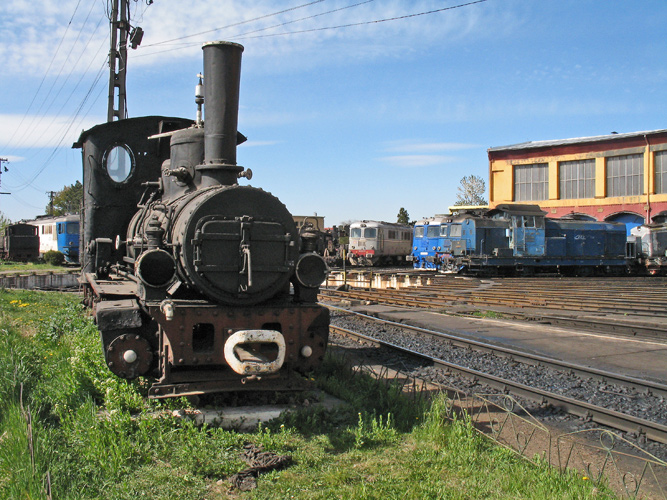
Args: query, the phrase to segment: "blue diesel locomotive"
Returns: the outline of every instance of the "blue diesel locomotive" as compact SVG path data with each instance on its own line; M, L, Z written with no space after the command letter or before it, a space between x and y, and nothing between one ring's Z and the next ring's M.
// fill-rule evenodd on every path
M435 270L440 269L444 255L451 255L451 245L452 239L458 239L461 235L460 231L461 227L460 224L453 224L454 220L459 220L465 216L442 215L436 215L436 216L420 220L416 222L414 227L413 246L412 253L408 258L413 262L414 268L419 269Z
M466 213L439 220L438 238L429 239L428 228L420 240L416 229L413 245L412 259L415 268L428 269L431 260L433 267L443 271L494 274L532 274L536 272L559 272L563 274L591 275L597 273L622 273L626 271L628 262L626 251L626 226L621 223L587 221L572 219L548 219L538 205L502 204L482 215Z

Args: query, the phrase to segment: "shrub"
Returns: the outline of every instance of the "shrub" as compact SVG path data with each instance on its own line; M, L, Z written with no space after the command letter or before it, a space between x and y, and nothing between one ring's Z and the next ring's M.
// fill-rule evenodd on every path
M44 253L44 258L45 262L51 265L58 266L62 265L65 259L64 254L59 251L55 250L50 250Z

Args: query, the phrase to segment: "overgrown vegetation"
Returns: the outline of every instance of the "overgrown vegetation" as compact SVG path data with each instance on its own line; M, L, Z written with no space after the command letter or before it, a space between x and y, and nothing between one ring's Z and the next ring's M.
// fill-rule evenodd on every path
M29 262L0 261L0 273L8 274L9 273L27 273L43 271L49 271L62 272L67 269L60 266L45 263L42 259L41 261Z
M495 311L489 310L476 310L472 312L471 311L470 315L476 317L494 319L502 319L506 316L503 313Z
M534 466L484 441L466 420L446 421L447 399L439 398L432 403L406 398L397 385L379 383L365 376L351 373L340 360L330 358L314 377L322 388L347 401L347 405L328 411L312 404L245 435L174 418L169 410L187 405L185 401L156 402L144 399L146 387L140 382L128 383L113 377L103 364L96 328L71 295L0 290L0 443L0 499L45 498L49 483L53 499L105 499L331 498L612 498L579 477L561 475L545 466ZM247 441L276 453L292 455L293 466L261 476L256 491L230 493L227 478L246 467L238 456Z
M62 252L55 250L50 250L45 252L43 257L45 262L50 265L55 266L60 266L64 263L65 259L64 255Z

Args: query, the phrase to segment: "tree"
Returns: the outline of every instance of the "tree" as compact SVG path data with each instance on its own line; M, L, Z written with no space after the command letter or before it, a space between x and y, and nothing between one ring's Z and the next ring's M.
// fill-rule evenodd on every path
M55 193L51 202L47 206L45 210L47 214L55 216L69 214L79 214L83 197L83 187L80 181L77 180L76 183L70 186L64 186L62 190Z
M12 223L12 221L8 218L1 212L0 213L0 231L1 231L8 225Z
M484 196L486 190L485 181L480 177L472 175L462 177L458 188L457 199L454 205L456 206L469 205L475 206L480 205L487 205L488 203Z
M408 225L409 223L409 215L406 209L402 207L401 207L397 215L397 223Z

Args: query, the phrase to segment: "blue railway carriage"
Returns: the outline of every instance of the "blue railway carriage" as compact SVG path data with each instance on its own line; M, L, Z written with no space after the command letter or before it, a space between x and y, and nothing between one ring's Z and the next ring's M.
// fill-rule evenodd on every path
M60 216L41 216L34 220L28 222L38 227L39 237L39 252L42 257L47 251L56 250L61 252L65 256L65 260L70 263L79 263L79 248L80 230L79 226L80 216L71 214Z
M412 227L403 224L364 220L350 224L348 251L348 261L355 266L368 266L405 264L411 251L412 237Z
M564 274L589 275L598 272L623 272L627 269L625 224L620 223L548 219L543 211L536 205L503 204L488 212L484 217L469 217L451 224L461 224L460 238L451 238L451 255L442 257L441 269L446 270L508 274L531 274L537 272L560 272Z
M79 216L77 215L70 215L68 216L63 216L61 220L56 221L57 240L58 244L58 250L63 253L67 262L72 263L79 263L79 241L80 237Z
M652 275L662 275L667 274L667 224L662 224L654 224L642 225L632 228L628 237L628 246L632 249L631 252L636 257L636 261L640 269Z
M9 224L4 228L0 234L0 258L4 260L19 261L26 262L36 260L39 255L39 237L37 234L37 227L24 223Z

